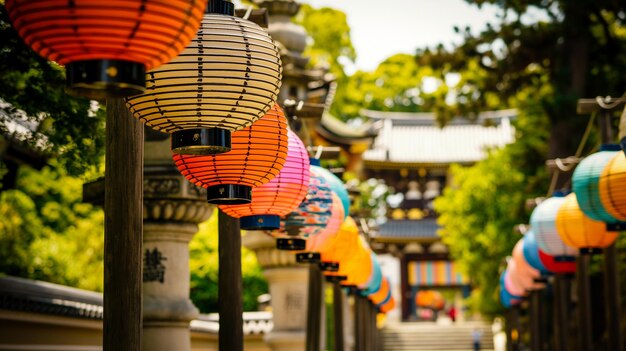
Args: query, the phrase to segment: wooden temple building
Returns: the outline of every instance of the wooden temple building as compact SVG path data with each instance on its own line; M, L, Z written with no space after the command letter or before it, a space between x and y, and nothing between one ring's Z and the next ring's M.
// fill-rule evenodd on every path
M359 129L351 128L329 116L324 116L316 133L329 144L339 146L347 159L347 170L359 172L362 180L374 178L387 185L392 195L388 197L386 218L371 228L363 228L369 238L372 248L381 255L381 262L393 285L397 301L402 301L396 314L403 320L412 320L417 317L415 299L417 293L423 289L454 290L455 309L460 312L462 298L469 290L469 281L459 271L449 256L447 247L442 242L438 234L437 214L433 207L433 201L442 194L444 188L450 181L449 169L451 164L470 165L485 157L489 149L503 146L514 141L514 129L510 123L516 116L516 110L505 110L482 113L474 120L456 118L443 128L437 125L434 114L428 113L400 113L363 110L362 115L369 121Z

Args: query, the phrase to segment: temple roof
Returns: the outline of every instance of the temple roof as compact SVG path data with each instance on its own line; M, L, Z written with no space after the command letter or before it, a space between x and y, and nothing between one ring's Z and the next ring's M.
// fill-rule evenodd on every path
M325 113L322 117L321 121L317 128L317 132L323 137L328 140L339 144L350 145L357 142L369 142L378 134L378 130L383 125L380 123L367 123L357 127L349 125L328 113Z
M387 163L414 165L426 164L443 165L454 163L469 164L476 162L484 158L488 149L496 147L501 147L514 141L514 128L511 124L511 120L517 116L517 110L504 110L481 113L474 122L464 118L455 118L443 128L438 127L434 113L408 113L386 112L365 110L361 113L371 120L381 122L383 126L371 147L364 155L366 166Z
M435 241L441 239L437 233L440 227L434 218L428 218L420 220L390 220L380 225L376 233L371 238L384 241L387 240L399 240L404 241L408 239L411 240Z

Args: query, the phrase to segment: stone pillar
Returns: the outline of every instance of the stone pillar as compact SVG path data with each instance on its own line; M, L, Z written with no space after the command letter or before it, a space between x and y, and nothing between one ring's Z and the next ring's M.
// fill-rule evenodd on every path
M243 245L249 249L254 251L268 281L271 297L271 306L273 314L273 330L265 336L265 340L273 351L305 351L306 333L307 301L308 297L308 266L297 264L293 253L286 251L280 251L275 248L275 239L262 232L256 231L247 231L243 237Z
M189 298L190 277L188 244L198 229L198 224L208 219L212 212L212 207L207 204L204 193L180 175L172 162L168 139L158 135L150 135L146 143L145 152L144 189L143 275L143 350L158 351L190 351L190 336L189 323L198 316L198 311Z

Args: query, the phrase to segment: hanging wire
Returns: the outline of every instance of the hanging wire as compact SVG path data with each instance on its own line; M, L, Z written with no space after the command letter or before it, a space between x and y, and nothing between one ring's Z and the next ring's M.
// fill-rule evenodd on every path
M575 166L574 162L568 165L567 166L561 158L556 158L555 163L556 167L552 175L551 183L547 195L548 198L556 189L559 177L562 171L564 173L571 171ZM596 112L593 112L590 118L585 131L582 137L574 157L577 159L583 154L584 148L587 143L590 134L595 122L597 114Z

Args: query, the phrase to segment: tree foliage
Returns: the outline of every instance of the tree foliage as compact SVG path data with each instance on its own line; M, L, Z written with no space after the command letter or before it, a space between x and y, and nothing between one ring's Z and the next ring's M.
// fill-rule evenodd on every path
M39 172L26 167L21 168L18 180L17 188L0 193L0 273L52 282L101 292L103 281L103 260L104 216L103 211L81 201L82 180L68 176L60 166L53 164Z
M610 1L485 1L469 1L478 5L489 3L501 6L504 14L501 24L488 26L486 30L475 36L468 30L462 31L465 42L455 49L419 50L416 57L418 64L449 72L465 72L473 66L482 74L468 86L471 99L456 102L468 111L515 106L519 112L517 120L517 142L490 154L488 158L469 168L452 167L453 184L436 203L443 229L442 236L449 245L453 256L467 271L478 287L473 296L474 307L489 315L497 311L496 289L500 264L519 238L511 233L514 224L527 223L529 214L524 208L525 199L546 195L550 182L544 163L545 159L574 155L588 118L575 116L577 98L612 95L620 97L626 88L626 77L614 73L626 71L626 4ZM540 11L547 19L534 23L527 23L523 17L530 11ZM598 136L592 135L591 144L595 145ZM566 181L558 186L568 186ZM440 116L445 123L447 116ZM587 145L585 153L592 149Z

